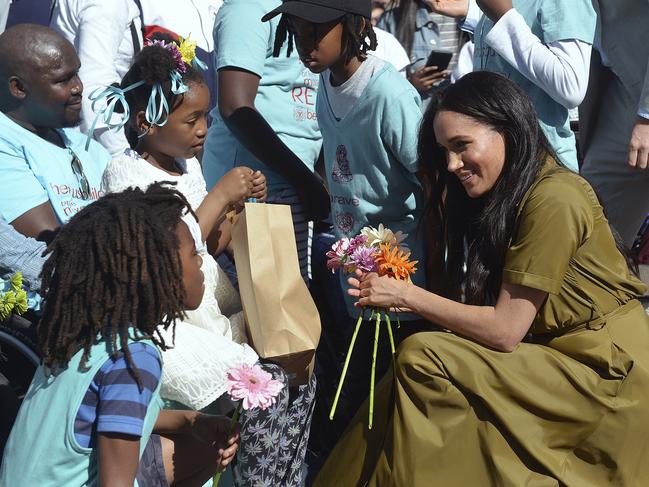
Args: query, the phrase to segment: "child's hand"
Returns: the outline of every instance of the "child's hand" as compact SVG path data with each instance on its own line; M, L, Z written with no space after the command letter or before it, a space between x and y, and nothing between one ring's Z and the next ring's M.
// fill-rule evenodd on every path
M217 183L214 190L221 192L229 204L236 206L242 206L252 193L254 185L253 180L254 175L252 170L244 166L236 167L226 173Z
M213 446L216 451L219 471L224 470L227 466L234 458L240 442L239 427L236 423L230 432L231 419L225 416L216 416L198 413L192 422L191 431L194 436L204 442Z
M258 170L253 175L253 188L250 197L255 199L259 202L265 202L267 196L267 192L266 179L262 172Z

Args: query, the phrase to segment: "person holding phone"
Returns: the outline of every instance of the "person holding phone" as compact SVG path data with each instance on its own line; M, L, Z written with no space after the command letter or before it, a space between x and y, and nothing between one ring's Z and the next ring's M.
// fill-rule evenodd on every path
M432 8L428 0L403 0L399 2L391 1L391 8L384 13L377 23L377 27L387 31L397 37L407 52L411 63L408 67L407 72L408 79L421 95L424 105L435 91L448 84L447 80L457 61L457 57L463 42L463 37L458 25L458 21L452 17L436 13Z
M590 58L595 33L596 17L591 0L573 0L569 2L553 0L427 0L434 12L463 20L462 29L472 32L475 45L474 58L474 70L485 70L500 73L513 81L525 91L531 98L545 134L562 163L574 171L578 171L578 166L575 136L570 126L569 109L577 107L584 99L588 83Z

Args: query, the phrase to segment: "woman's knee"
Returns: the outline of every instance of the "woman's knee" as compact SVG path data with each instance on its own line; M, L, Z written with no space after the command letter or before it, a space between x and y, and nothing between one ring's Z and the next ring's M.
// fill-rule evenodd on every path
M444 333L438 332L421 332L410 336L403 341L397 349L396 358L396 374L399 375L407 374L414 369L421 372L425 371L430 374L438 375L440 374L445 375L443 362L436 352L436 343L440 343L440 349L445 339Z

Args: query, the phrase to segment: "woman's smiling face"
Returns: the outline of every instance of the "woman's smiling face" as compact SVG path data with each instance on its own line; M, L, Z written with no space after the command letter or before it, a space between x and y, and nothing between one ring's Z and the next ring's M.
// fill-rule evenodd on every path
M503 134L498 132L492 127L460 113L442 110L436 114L433 125L436 139L446 154L447 165L448 171L456 175L470 198L477 198L482 196L493 188L501 174L505 161L505 139Z

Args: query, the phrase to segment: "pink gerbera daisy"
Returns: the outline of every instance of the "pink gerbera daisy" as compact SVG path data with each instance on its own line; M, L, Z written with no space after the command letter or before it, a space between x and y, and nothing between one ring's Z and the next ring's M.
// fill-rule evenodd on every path
M231 368L227 371L226 384L228 392L233 400L241 400L243 409L248 410L258 407L265 410L276 402L276 397L283 387L283 382L273 379L271 374L265 371L257 364L252 366L245 364Z

